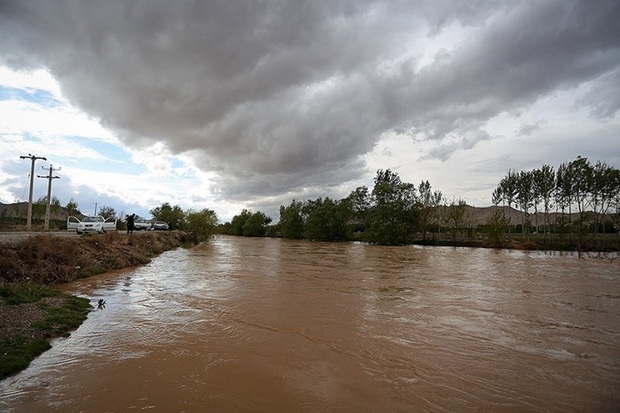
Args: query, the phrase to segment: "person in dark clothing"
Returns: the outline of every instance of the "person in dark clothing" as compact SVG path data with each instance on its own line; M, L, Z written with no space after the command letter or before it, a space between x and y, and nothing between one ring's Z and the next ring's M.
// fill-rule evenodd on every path
M127 217L127 234L131 234L135 228L134 221L135 223L135 214L132 214Z

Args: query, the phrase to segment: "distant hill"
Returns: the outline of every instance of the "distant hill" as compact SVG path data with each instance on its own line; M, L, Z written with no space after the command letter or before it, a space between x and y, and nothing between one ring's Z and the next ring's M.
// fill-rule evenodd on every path
M517 225L523 222L524 213L511 207L503 206L477 207L467 206L467 211L475 225L482 225L486 224L495 211L504 211L505 216L507 217L512 225ZM539 221L540 223L544 222L543 214L539 214ZM531 220L534 223L534 214L530 214Z
M511 225L518 225L523 223L524 213L511 207L503 206L477 207L467 206L467 213L475 225L484 225L496 210L503 210L505 215L510 221ZM540 212L536 214L530 211L529 220L534 225L537 221L539 225L543 225L545 221L545 214ZM549 212L549 222L553 223L562 216L562 213L558 212ZM579 214L574 212L570 216L571 221L579 220ZM570 214L567 213L563 215L567 220Z
M14 218L21 217L25 218L27 216L28 206L28 202L21 202L15 203L8 204L0 203L0 217L5 218ZM66 220L68 216L67 210L63 207L57 207L51 209L51 220ZM33 218L39 218L44 219L45 215L45 205L33 204Z

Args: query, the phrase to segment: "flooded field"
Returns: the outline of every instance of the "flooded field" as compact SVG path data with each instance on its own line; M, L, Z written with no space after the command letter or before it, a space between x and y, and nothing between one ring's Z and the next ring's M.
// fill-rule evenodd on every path
M165 253L144 267L102 275L65 285L62 289L92 298L93 306L102 297L107 307L92 312L86 322L68 338L56 340L52 349L34 361L26 371L0 382L0 412L121 412L142 411L173 412L454 412L481 411L516 412L620 412L620 260L582 259L567 254L460 248L392 247L229 237L221 237L190 250L180 249Z

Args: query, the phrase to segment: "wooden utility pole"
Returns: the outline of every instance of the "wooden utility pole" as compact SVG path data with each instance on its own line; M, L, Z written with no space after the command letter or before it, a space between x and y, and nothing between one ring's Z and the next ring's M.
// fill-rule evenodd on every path
M30 182L29 201L28 205L27 226L27 230L31 230L32 212L32 202L33 192L34 174L34 170L35 160L40 159L45 161L48 160L44 157L38 157L30 154L27 156L20 156L21 159L31 159L32 163L31 165Z
M48 188L47 197L46 210L45 219L44 230L49 230L50 215L51 199L51 194L52 180L60 178L57 176L52 176L52 172L55 170L50 163L49 172L49 176L44 176L36 175L40 178L44 178L48 179ZM55 169L60 170L61 168Z

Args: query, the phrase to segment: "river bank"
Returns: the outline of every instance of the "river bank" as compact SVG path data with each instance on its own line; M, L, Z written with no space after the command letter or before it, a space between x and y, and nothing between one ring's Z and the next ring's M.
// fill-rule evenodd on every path
M0 338L0 380L27 367L32 360L50 347L50 341L54 338L67 335L84 321L95 303L91 303L89 299L68 295L54 289L54 285L114 270L146 264L154 257L165 251L190 243L185 233L177 231L136 233L129 235L117 232L74 238L40 235L32 236L18 242L0 243Z

